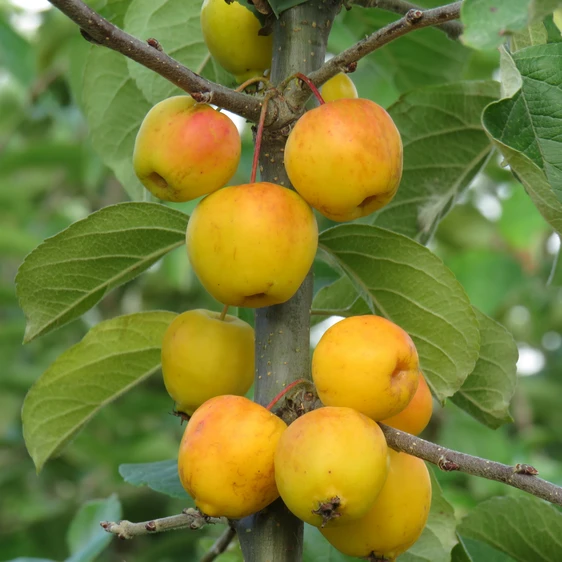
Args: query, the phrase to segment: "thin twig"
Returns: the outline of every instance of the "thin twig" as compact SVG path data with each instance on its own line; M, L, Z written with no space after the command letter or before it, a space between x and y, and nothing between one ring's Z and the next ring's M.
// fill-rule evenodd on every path
M411 10L419 10L424 9L419 6L406 0L354 0L353 4L366 8L377 8L397 14L404 15ZM462 33L463 29L463 25L459 22L452 21L435 26L444 32L453 40L458 39Z
M437 25L459 18L462 0L442 7L425 10L412 9L408 11L404 17L384 27L327 61L317 70L309 74L310 80L318 87L337 74L344 71L353 63L394 40L414 30ZM297 89L287 96L287 102L293 107L301 107L311 95L308 89Z
M221 535L216 541L211 548L200 560L200 562L211 562L215 560L219 555L226 551L226 550L236 534L236 530L232 527L229 526Z
M562 505L562 487L556 485L537 477L538 472L535 468L528 465L521 465L511 466L445 448L409 434L379 423L385 435L388 444L392 449L415 456L436 465L443 471L458 471L468 474L500 482L521 490L554 504Z
M259 119L261 107L260 101L254 97L247 94L236 92L224 86L209 81L195 73L162 51L141 40L130 35L108 21L80 0L49 0L51 4L57 8L78 25L94 42L121 53L129 58L154 71L183 90L189 93L199 102L211 103L254 121Z
M223 322L228 312L229 306L230 305L224 305L224 306L220 314L219 319Z
M154 520L136 523L125 520L114 522L104 521L100 523L101 527L106 531L115 535L124 540L131 539L136 536L169 531L173 530L186 529L197 530L208 524L225 523L226 519L208 517L193 508L189 508L184 510L181 514Z
M268 92L263 99L263 104L256 132L254 151L251 174L250 183L255 183L257 175L257 171L263 136L265 119L269 102L273 94Z

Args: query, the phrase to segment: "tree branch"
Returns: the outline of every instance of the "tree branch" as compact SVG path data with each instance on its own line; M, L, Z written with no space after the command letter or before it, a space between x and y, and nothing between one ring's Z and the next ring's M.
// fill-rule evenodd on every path
M412 31L426 27L438 25L459 18L462 0L442 7L426 10L412 9L407 12L404 17L384 27L327 61L317 70L308 75L314 84L318 87L337 74L345 71L352 65L375 50ZM290 106L298 107L305 103L310 96L310 90L306 87L294 91L291 95L287 96L287 101Z
M424 10L421 7L406 0L354 0L353 4L366 8L377 8L397 14L404 15L411 10ZM457 40L462 33L463 29L463 25L459 22L450 21L436 26L436 27L444 32L453 40Z
M452 450L433 443L407 433L379 423L387 442L388 446L397 451L404 452L436 465L443 471L459 471L468 474L504 483L555 504L562 505L562 487L556 485L537 477L538 471L532 466L521 464L511 466ZM306 413L323 406L311 381L304 381L297 384L286 393L282 402L273 411L288 424Z
M229 526L221 535L216 541L211 548L200 560L200 562L212 562L221 554L226 550L236 534L236 530L232 527Z
M554 504L562 505L562 487L556 485L537 477L538 471L529 465L521 465L511 466L448 449L409 434L384 425L379 424L385 435L388 444L392 449L418 457L437 466L443 471L458 471L507 484Z
M107 47L122 54L157 73L183 90L191 94L196 101L214 104L255 122L259 119L261 104L260 99L234 90L205 79L170 57L159 48L159 44L153 40L149 43L136 38L117 27L79 0L49 0L51 4L57 8L78 25L92 43ZM267 124L276 116L276 106L274 102L269 108Z
M159 519L137 523L133 523L126 520L115 522L104 521L100 523L101 527L109 533L116 534L119 538L124 540L131 539L136 536L182 529L186 529L197 530L208 524L226 523L226 520L222 518L214 518L205 516L195 509L189 508L184 510L181 514Z

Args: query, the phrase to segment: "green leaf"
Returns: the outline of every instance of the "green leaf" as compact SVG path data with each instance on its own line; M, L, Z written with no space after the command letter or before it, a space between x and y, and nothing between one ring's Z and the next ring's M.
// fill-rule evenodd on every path
M115 25L119 27L123 27L125 15L132 0L106 0L103 7L99 8L98 12Z
M459 42L450 40L441 30L426 28L404 36L375 51L362 60L361 65L367 65L371 79L374 83L371 88L386 86L389 81L399 93L407 92L424 86L454 82L461 80L472 52ZM371 7L365 8L354 5L352 9L339 16L335 23L329 39L329 50L336 53L340 52L354 44L358 38L366 36L398 19L398 15ZM370 98L380 103L378 96Z
M507 554L519 562L560 562L562 554L562 513L548 503L530 496L519 496L515 497L496 497L479 504L460 524L459 531L462 535L482 541Z
M433 468L429 467L432 485L432 500L428 522L426 527L433 532L440 542L448 555L457 542L456 531L457 522L453 506L449 503L445 497L442 489L436 476Z
M130 197L134 200L143 199L146 190L135 175L132 162L133 149L136 135L142 121L152 106L146 99L134 80L129 74L126 58L121 54L104 48L92 47L87 56L82 75L82 93L81 100L84 113L89 126L90 139L94 148L106 164L114 173Z
M25 557L19 557L19 558L11 560L7 562L55 562L49 559L44 559Z
M311 319L314 324L319 322L325 317L332 315L349 316L367 314L371 312L365 301L358 293L348 276L343 276L331 284L321 288L314 297L312 308L316 312ZM318 314L325 311L324 315Z
M190 507L193 502L182 486L178 474L177 459L149 463L127 464L123 464L119 466L119 473L127 483L136 486L147 486L153 490L160 493L189 502Z
M464 537L460 537L460 541L453 551L453 555L452 562L477 562L481 561L492 562L514 562L512 558L503 553L480 541ZM458 548L462 549L462 553L457 550Z
M23 432L26 446L39 472L46 461L59 453L85 424L104 406L126 392L159 369L161 360L160 355L161 343L164 333L176 314L169 312L146 312L123 316L102 322L91 329L81 342L64 352L38 379L27 394L22 410Z
M464 0L461 10L461 19L465 27L464 32L461 38L464 43L476 49L493 49L503 43L508 35L514 32L519 31L550 13L560 4L560 0Z
M485 163L491 152L492 146L481 126L481 111L499 95L498 84L491 82L467 82L419 89L404 96L388 110L401 134L404 147L404 167L402 180L396 196L391 202L374 216L374 221L377 225L394 230L423 242L427 241L433 233L439 221L449 210Z
M455 394L474 367L478 357L479 341L478 323L474 312L462 287L440 260L426 248L404 236L375 226L351 224L333 227L320 235L321 256L348 276L361 296L372 310L396 323L409 333L417 347L421 366L436 396L441 400Z
M116 521L121 519L122 513L121 504L115 494L104 500L93 500L86 503L82 506L72 521L68 530L66 539L71 555L65 562L93 562L112 540L112 536L100 527L100 521Z
M356 561L357 558L346 556L333 547L323 536L317 528L305 523L304 526L304 536L303 555L302 562L348 562Z
M459 542L452 551L451 556L451 562L475 562L468 552L462 540L459 540Z
M77 318L92 307L110 290L129 281L152 265L168 252L184 244L188 216L180 212L159 204L145 203L123 203L105 208L74 224L54 237L48 239L27 256L16 277L18 299L27 319L25 338L26 343Z
M54 562L54 560L50 560L46 558L29 558L26 556L22 557L24 558L15 558L7 562Z
M562 199L562 43L532 46L513 53L513 60L522 77L522 88L511 97L491 104L486 109L483 116L484 125L510 163L515 174L519 175L519 168L514 166L509 159L509 153L504 150L504 146L520 153L533 162L543 173L558 199Z
M474 370L465 381L462 387L452 398L453 403L460 407L482 423L494 429L513 420L509 412L509 407L514 394L517 381L516 366L518 355L517 346L510 333L499 323L475 309L480 328L481 343L480 348L480 354Z
M166 53L197 73L202 74L208 79L228 85L234 85L234 78L211 59L206 45L204 41L200 21L202 0L132 0L125 18L125 30L135 36L143 38L154 37L159 39ZM185 95L185 92L151 70L127 58L129 72L146 99L153 104L173 95Z
M546 28L542 21L537 21L522 31L516 33L511 37L510 44L511 52L515 52L524 48L536 45L539 45L547 43L548 35Z
M432 486L432 501L428 520L425 528L420 538L405 554L400 557L401 562L451 562L451 551L457 542L456 531L456 520L453 507L445 498L441 487L432 469L429 469Z
M9 72L25 86L30 86L35 76L34 54L30 43L15 31L13 26L0 13L0 67Z

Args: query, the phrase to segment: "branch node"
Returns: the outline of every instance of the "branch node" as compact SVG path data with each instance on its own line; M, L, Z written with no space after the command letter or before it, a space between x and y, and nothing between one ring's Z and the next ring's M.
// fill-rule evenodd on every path
M439 469L446 472L459 470L459 465L456 463L448 459L444 456L441 456L438 461L438 465Z
M416 9L411 9L406 13L405 18L406 22L411 25L419 24L418 23L422 20L424 16L424 12L422 10Z
M357 68L358 64L358 62L356 61L352 61L344 66L343 71L346 74L355 72Z
M93 37L87 32L84 29L80 28L80 33L83 38L87 41L95 45L102 45L102 43Z
M157 39L153 38L148 38L147 41L148 45L152 47L161 52L165 51Z
M516 464L513 470L514 473L517 474L529 475L534 476L539 474L539 471L534 467L530 465L518 463L519 464Z
M152 532L156 531L157 527L156 524L154 520L150 521L145 525L146 530L150 532Z
M206 91L202 92L193 92L190 94L191 96L196 102L201 103L212 103L213 96L213 92L211 91Z

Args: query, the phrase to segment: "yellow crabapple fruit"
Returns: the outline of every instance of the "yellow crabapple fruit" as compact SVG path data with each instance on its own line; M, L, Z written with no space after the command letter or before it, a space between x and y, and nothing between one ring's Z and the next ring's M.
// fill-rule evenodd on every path
M201 11L201 26L205 42L210 53L223 68L234 75L239 84L250 78L263 75L266 70L270 68L272 57L272 35L264 36L258 34L262 26L256 15L242 4L236 1L228 3L224 0L204 0Z
M275 483L274 468L274 454L278 441L286 426L282 420L262 406L243 397L226 395L213 398L197 409L189 421L181 442L178 459L178 469L180 480L184 488L194 499L196 505L204 515L237 519L245 517L264 508L279 496Z
M292 423L282 435L275 454L275 476L279 492L287 507L298 517L311 525L320 526L339 525L359 518L367 512L382 488L387 475L387 444L381 429L375 422L351 408L323 407L305 414Z
M352 316L340 321L327 330L323 335L314 351L312 361L312 377L321 401L328 406L343 406L353 408L377 421L391 417L403 410L413 398L419 383L419 360L415 345L407 333L393 322L376 315Z
M161 349L163 379L168 392L175 402L178 411L190 415L202 404L213 397L226 394L244 395L252 385L254 374L254 330L250 325L234 316L226 315L221 321L219 312L199 309L184 312L176 317L165 332Z
M241 152L241 141L237 128L231 119L206 104L198 104L189 96L175 96L164 100L154 106L145 117L138 132L135 143L133 157L133 165L136 175L148 190L156 197L162 200L177 202L188 201L215 191L226 184L233 176L239 163Z
M383 108L370 100L360 98L356 99L340 99L324 104L305 113L297 122L289 135L285 150L285 168L293 186L304 199L326 217L335 221L349 221L368 215L389 203L396 193L402 174L403 155L401 137L391 117Z
M337 527L321 529L322 535L337 549L348 556L382 558L392 562L414 544L420 536L427 522L432 498L431 482L428 470L423 460L413 456L389 450L389 466L387 479L380 493L366 515L351 523Z
M194 271L204 287L214 298L227 305L256 308L283 303L293 296L305 278L313 262L317 250L318 236L317 223L311 208L296 192L273 183L262 182L226 187L208 196L199 203L192 214L188 224L186 238L188 255Z

